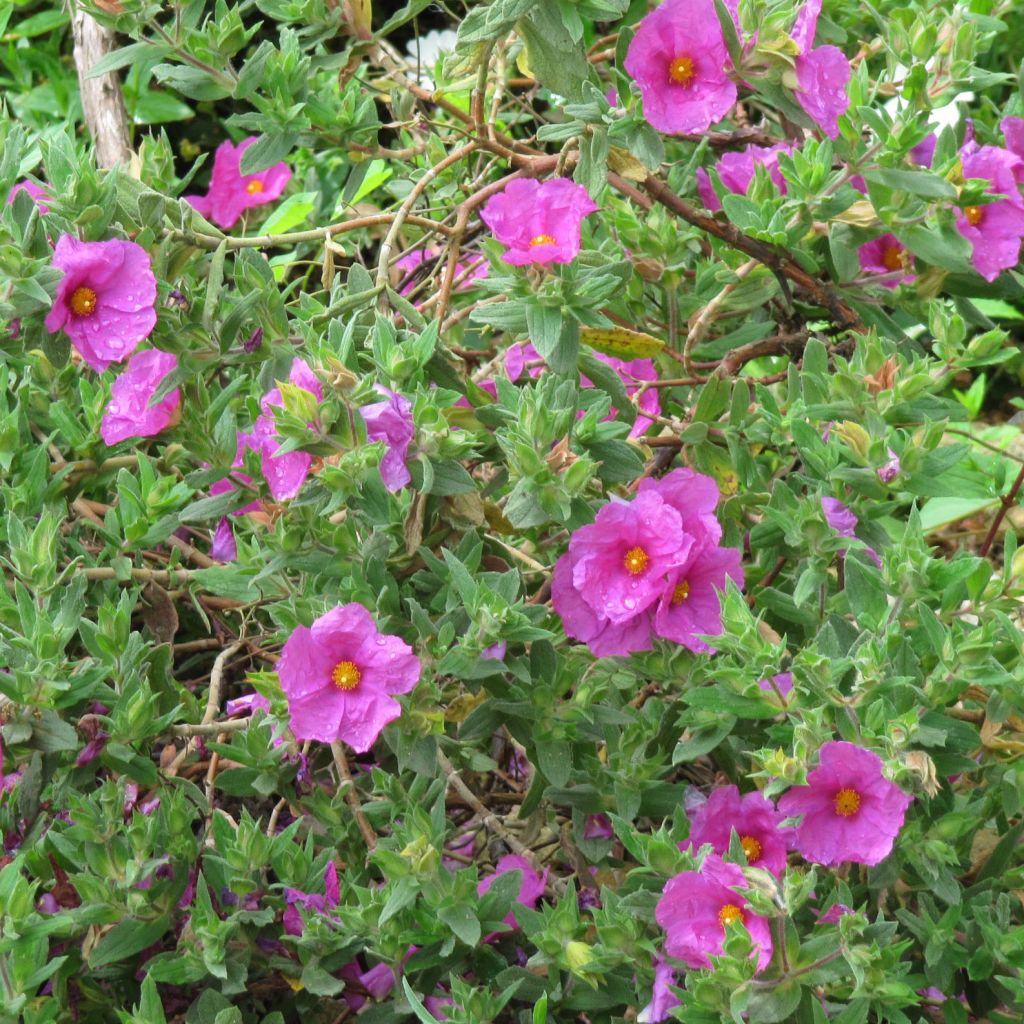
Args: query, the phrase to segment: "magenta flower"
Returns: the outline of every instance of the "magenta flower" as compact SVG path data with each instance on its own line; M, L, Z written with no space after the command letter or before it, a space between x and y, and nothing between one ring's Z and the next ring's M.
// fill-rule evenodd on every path
M478 896L483 896L500 876L511 871L519 871L521 875L520 888L517 897L517 902L530 909L535 909L544 892L549 870L545 868L543 875L538 875L528 860L520 855L510 854L502 857L496 864L494 873L478 882L477 890ZM511 912L502 920L513 929L518 927L514 913ZM484 941L490 940L493 936L489 936Z
M849 62L841 50L831 45L812 48L823 0L808 0L798 14L790 35L802 52L796 59L797 86L795 96L800 105L829 137L835 139L839 134L837 120L849 107L847 88L852 73Z
M751 911L739 891L747 886L741 867L723 861L714 853L705 859L700 871L686 871L669 880L657 905L655 915L657 922L667 933L665 950L671 956L683 961L690 969L712 968L710 956L722 955L726 925L739 921L750 934L759 972L768 965L773 953L769 922Z
M253 436L237 431L237 441L236 456L232 464L232 476L247 485L254 485L253 479L246 473L236 471L244 466L244 453L247 449L260 450L260 446ZM231 480L224 478L213 483L210 487L210 496L216 496L236 489L235 483ZM253 500L244 506L233 511L230 515L237 516L259 510L261 505L259 500Z
M615 835L614 829L611 821L606 814L590 814L586 820L584 830L584 838L589 839L613 839Z
M223 229L230 229L248 209L273 202L279 198L291 177L291 172L287 164L282 162L256 174L242 175L240 165L242 153L257 140L256 136L245 138L237 147L227 140L216 149L209 190L205 196L187 195L183 197L205 217Z
M46 202L50 197L48 191L43 187L27 179L14 185L9 192L7 198L7 204L13 204L18 191L26 191L35 202L41 214L50 212Z
M838 924L841 917L854 912L853 908L841 903L834 903L823 913L819 915L816 923L827 924Z
M754 178L757 165L764 166L782 195L787 193L787 187L778 164L779 153L791 153L793 148L790 143L779 143L770 147L751 145L741 152L725 153L715 166L723 185L733 193L746 194ZM710 177L704 168L698 168L696 172L700 197L708 210L714 212L721 209L722 205L712 186Z
M658 131L670 134L701 133L728 114L736 102L737 88L726 72L727 50L713 0L666 0L642 19L629 46L624 66L640 87L645 119Z
M957 230L972 244L972 263L979 274L988 281L994 281L1003 270L1016 266L1020 257L1021 240L1024 235L1024 202L1021 198L1018 183L1024 175L1024 160L1008 150L993 146L976 147L973 143L962 150L963 176L969 179L984 179L990 182L989 193L1001 194L1007 197L982 205L969 206L957 211Z
M819 751L819 766L808 773L806 785L793 787L779 799L778 809L788 817L803 816L795 832L795 846L804 859L829 867L847 861L875 866L889 855L904 821L905 813L913 798L883 776L881 759L871 751L845 741L829 741Z
M821 502L826 522L840 536L845 538L856 539L855 529L859 521L856 515L844 504L837 499L829 497L822 497ZM878 553L872 548L864 544L864 551L880 568L882 563ZM839 550L840 557L845 557L847 550Z
M155 309L156 285L148 253L136 243L127 241L81 242L69 235L61 235L55 250L52 265L63 272L52 307L45 320L46 329L53 332L63 329L86 363L99 373L112 364L125 359L154 329L157 317Z
M481 212L481 218L507 248L502 257L504 262L517 266L531 264L570 263L580 252L582 219L599 209L584 188L565 177L551 180L513 179L502 192L490 198Z
M886 279L879 282L886 287L895 288L901 283L908 283L914 281L914 274L907 272L913 267L913 258L904 245L893 235L887 234L859 246L858 253L861 268L866 272L888 275Z
M270 711L270 701L255 691L240 697L231 699L226 702L225 709L228 716L239 714L250 714L256 710Z
M713 790L706 801L692 814L689 839L679 844L681 849L691 849L694 853L704 844L711 844L716 854L723 856L727 855L732 831L736 831L750 867L762 868L780 876L786 867L790 838L780 826L783 817L769 800L756 791L741 796L736 786L725 786Z
M237 545L230 520L226 517L221 517L213 537L210 550L210 557L221 562L227 562L234 561L238 557Z
M1024 118L1016 117L1005 117L1000 123L1006 145L1010 152L1020 158L1024 159ZM934 135L928 137L934 138ZM934 142L932 148L934 149Z
M875 471L880 481L884 483L890 483L900 474L902 470L900 457L891 448L887 448L887 453L889 457L887 462Z
M151 398L166 376L178 367L178 358L171 354L152 349L131 356L125 369L112 384L111 397L101 422L100 432L105 444L111 446L128 438L154 436L177 421L181 403L180 389L174 389L156 404L151 404Z
M766 678L759 680L757 684L760 689L768 693L775 694L781 697L783 703L787 703L790 694L793 688L793 676L791 672L784 672L773 676L770 680Z
M279 501L289 500L297 495L309 472L312 464L312 457L309 453L299 450L278 455L277 451L281 446L272 408L284 408L284 402L280 389L275 387L262 398L261 403L262 414L256 419L253 428L253 437L262 455L261 468L274 500ZM297 357L293 362L289 376L289 383L310 393L320 402L323 398L323 389L318 379L305 361Z
M937 136L933 131L920 143L911 149L909 156L912 163L921 166L931 168L934 159L934 155L937 143ZM1005 135L1005 125L1006 121L1011 119L1005 119L1003 123ZM1007 139L1009 142L1009 135Z
M671 1019L670 1012L674 1007L679 1006L680 1002L671 989L678 984L675 971L666 959L657 955L654 959L654 978L651 1002L639 1012L636 1019L639 1024L658 1024Z
M412 415L412 404L404 396L379 385L378 391L386 396L384 401L363 406L359 410L366 425L368 442L383 441L387 447L379 467L382 479L388 490L395 492L410 484L411 475L407 467L408 450L415 435L415 426Z
M292 731L298 740L345 741L357 752L368 751L386 725L400 716L402 708L393 695L412 691L421 674L420 661L401 637L380 634L372 617L361 604L353 603L336 607L314 621L312 627L297 626L285 644L278 665L278 674L288 702Z
M340 892L336 864L332 861L327 866L324 877L325 889L324 894L308 893L288 887L284 890L287 906L283 916L283 923L286 934L300 936L304 933L305 924L299 909L300 907L309 912L322 913L338 905L340 901Z

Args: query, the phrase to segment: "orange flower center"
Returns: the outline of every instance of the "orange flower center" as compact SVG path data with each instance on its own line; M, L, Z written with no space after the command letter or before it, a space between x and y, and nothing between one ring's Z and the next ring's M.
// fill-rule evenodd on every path
M849 788L844 788L839 790L834 799L834 805L837 814L844 817L850 817L856 814L860 808L861 802L860 794L856 790Z
M624 565L627 571L633 575L639 575L645 571L649 563L649 557L642 547L636 546L628 550L624 558Z
M94 290L85 286L80 286L72 293L69 304L73 313L77 316L83 317L92 315L95 311L97 306L97 297Z
M531 239L530 244L531 247L536 247L542 245L552 245L556 244L556 239L552 236L548 234L539 234Z
M977 206L969 206L964 209L964 214L967 221L970 226L978 226L982 221L984 217L984 211L983 207Z
M688 597L690 590L688 582L684 580L677 584L674 588L672 593L671 602L671 606L677 606L685 602Z
M743 913L740 907L733 904L726 904L720 910L718 915L720 923L724 927L737 921L742 921Z
M686 56L674 58L669 65L669 77L671 81L683 86L689 85L695 77L695 65L693 59Z
M253 179L246 184L246 191L250 194L258 194L264 191L264 185L262 181L258 179Z
M357 687L361 678L361 673L355 664L350 661L342 661L337 664L333 670L331 679L335 687L344 692L351 691Z
M894 246L889 246L884 251L882 257L882 263L888 270L894 272L904 269L904 252L901 248Z
M755 838L751 836L742 836L740 840L740 844L747 858L748 864L753 865L756 861L760 859L762 852L762 847L759 841Z

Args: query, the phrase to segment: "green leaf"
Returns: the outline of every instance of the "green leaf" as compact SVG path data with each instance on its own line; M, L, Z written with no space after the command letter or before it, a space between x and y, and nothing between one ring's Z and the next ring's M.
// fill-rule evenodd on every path
M665 342L648 334L619 327L613 328L603 328L581 327L580 332L580 340L596 350L611 356L628 360L655 356L665 348Z
M171 922L166 914L155 919L149 920L129 918L120 922L104 935L91 952L88 958L89 966L94 969L124 960L150 946L166 932Z
M261 234L281 234L289 231L297 225L306 220L315 207L319 192L303 192L288 197L286 201L276 208L260 229Z
M259 173L284 160L294 147L298 139L297 134L278 132L273 134L262 136L242 153L240 164L240 173L244 175Z
M735 68L741 67L743 55L742 47L732 15L723 0L715 0L715 8L731 62Z
M886 592L879 571L856 557L847 556L844 561L846 592L852 611L859 625L869 629L876 629L881 626L887 613L888 604Z
M408 979L403 976L402 983L405 994L416 1017L423 1024L440 1024L437 1020L424 1006L422 1002L409 985Z
M563 22L557 4L543 3L531 9L528 15L516 22L516 30L525 43L527 59L531 72L538 82L550 90L570 100L579 101L584 98L583 84L592 77L592 69L588 61L582 44L574 43L571 35Z
M469 947L474 948L478 945L481 935L481 926L479 921L468 905L461 903L440 906L437 910L437 915L440 920L447 925L458 938Z
M170 51L169 47L147 42L138 42L115 50L105 55L91 67L85 77L89 79L100 77L108 73L153 57L162 57Z
M890 168L875 168L863 170L863 176L866 181L880 184L892 189L907 192L925 199L945 199L954 200L958 193L950 182L930 172L921 170L915 171Z

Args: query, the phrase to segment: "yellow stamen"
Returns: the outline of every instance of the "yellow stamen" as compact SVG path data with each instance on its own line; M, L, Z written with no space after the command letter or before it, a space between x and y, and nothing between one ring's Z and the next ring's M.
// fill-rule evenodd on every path
M887 270L894 272L904 269L905 265L904 260L905 259L904 250L895 246L889 246L883 251L882 262Z
M695 76L695 67L693 59L689 57L684 56L673 59L669 66L669 79L679 85L688 86Z
M671 602L671 606L677 606L685 602L688 597L690 590L688 582L684 580L677 584L674 588L672 593Z
M332 673L332 683L341 691L351 691L357 687L361 678L361 673L354 663L350 661L342 661L336 665Z
M649 557L642 547L637 546L630 549L626 554L624 558L624 565L628 572L633 575L639 575L645 571L649 563Z
M552 245L556 244L556 239L552 236L548 234L539 234L531 239L530 244L531 247L536 247L542 245Z
M95 312L97 305L97 297L94 290L85 286L79 286L72 294L69 303L72 311L75 315L80 317L89 316Z
M258 194L264 191L264 185L262 181L258 179L253 179L246 184L246 191L250 194Z
M720 910L718 915L720 923L725 927L728 925L737 921L742 921L743 914L742 910L738 906L731 904L726 904Z
M759 841L755 838L751 836L743 836L740 840L740 844L746 856L748 864L752 865L761 858L762 851L762 847Z
M858 792L850 788L842 788L836 795L834 799L834 805L837 814L844 817L850 817L857 813L861 804L861 799Z
M976 205L964 208L964 214L967 221L970 226L978 226L982 221L984 217L984 208Z

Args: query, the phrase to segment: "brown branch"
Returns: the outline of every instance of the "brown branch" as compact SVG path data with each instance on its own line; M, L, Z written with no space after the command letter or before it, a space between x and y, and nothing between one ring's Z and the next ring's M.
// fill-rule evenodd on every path
M1003 497L999 508L979 551L980 557L986 557L997 535L1000 524L1016 500L1018 494L1024 484L1024 467L1023 465L1010 491Z
M377 842L377 836L363 811L343 747L340 741L331 742L332 755L341 780L345 798L351 808L354 818L370 852L375 849Z

